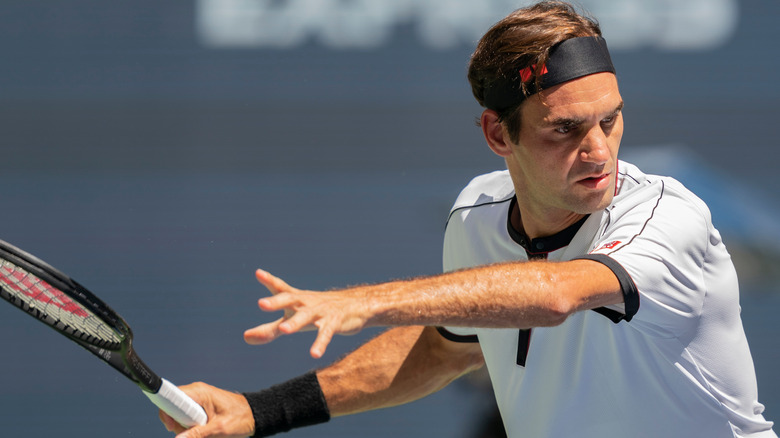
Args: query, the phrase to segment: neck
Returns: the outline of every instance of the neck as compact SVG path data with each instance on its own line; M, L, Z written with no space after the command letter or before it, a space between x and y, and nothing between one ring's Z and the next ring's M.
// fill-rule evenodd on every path
M533 239L550 236L561 232L581 219L586 215L564 210L538 212L528 209L524 209L519 200L513 204L515 205L511 214L511 224L516 230L521 231L529 238Z

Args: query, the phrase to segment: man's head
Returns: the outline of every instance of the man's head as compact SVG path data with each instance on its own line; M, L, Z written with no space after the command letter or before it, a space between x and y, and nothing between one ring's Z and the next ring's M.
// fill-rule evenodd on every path
M494 26L481 40L470 65L469 76L475 96L486 108L480 121L486 140L493 151L505 159L515 187L519 210L513 220L522 216L522 225L529 234L544 235L559 231L586 214L605 208L614 196L618 151L623 132L622 101L609 55L596 22L575 13L569 5L557 2L545 2L515 12Z
M576 12L572 6L566 3L554 1L545 1L529 7L515 11L496 24L483 36L471 58L468 73L468 77L474 95L480 105L490 108L489 101L491 88L512 84L520 97L532 94L539 89L541 77L535 66L543 66L547 63L551 50L561 42L578 37L601 37L601 31L597 22ZM513 105L502 105L494 108L512 137L516 141L520 127L520 100Z

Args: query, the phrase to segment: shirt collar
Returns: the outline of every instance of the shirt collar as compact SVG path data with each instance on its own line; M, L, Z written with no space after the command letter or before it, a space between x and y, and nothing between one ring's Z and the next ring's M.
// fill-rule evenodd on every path
M554 251L562 248L568 246L571 241L589 216L587 215L575 223L563 230L553 235L532 239L528 238L524 231L515 229L511 223L511 214L517 202L516 197L513 197L510 203L507 218L507 226L508 232L513 241L523 247L527 253L529 258L546 258L547 254Z

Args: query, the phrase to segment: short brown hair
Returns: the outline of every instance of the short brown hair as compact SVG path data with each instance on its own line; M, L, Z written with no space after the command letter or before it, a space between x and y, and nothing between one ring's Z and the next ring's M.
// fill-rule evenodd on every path
M520 69L546 63L551 48L562 41L572 38L591 36L601 36L601 31L598 23L594 18L578 13L572 5L559 1L544 1L528 7L516 10L490 28L480 41L470 60L468 71L468 78L474 95L480 105L484 106L485 89L497 80L510 78ZM513 141L517 141L520 127L520 104L499 112L499 121L504 123Z

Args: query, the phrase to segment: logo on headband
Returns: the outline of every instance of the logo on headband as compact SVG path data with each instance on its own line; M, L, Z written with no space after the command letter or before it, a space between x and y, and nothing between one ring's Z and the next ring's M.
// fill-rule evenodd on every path
M545 64L541 66L541 71L537 71L537 67L535 63L531 66L519 70L520 78L522 82L527 82L531 79L533 74L535 73L539 76L546 74L548 71Z
M488 108L497 111L503 111L518 105L527 97L547 88L594 73L605 72L615 72L607 47L606 43L602 37L576 37L562 41L551 48L546 62L539 67L535 65L516 70L519 75L512 77L500 77L490 83L484 90L484 96L481 103ZM524 87L519 87L520 83L526 84L535 74L541 79L538 87L534 84L529 84Z

